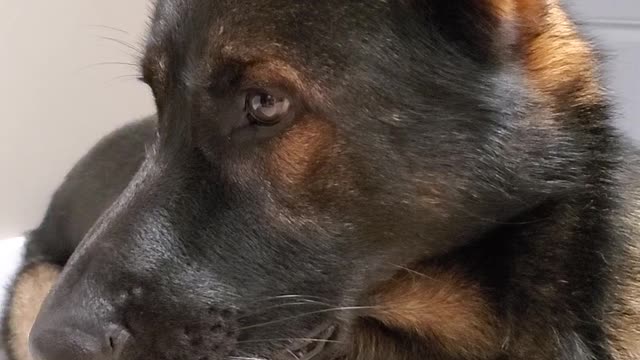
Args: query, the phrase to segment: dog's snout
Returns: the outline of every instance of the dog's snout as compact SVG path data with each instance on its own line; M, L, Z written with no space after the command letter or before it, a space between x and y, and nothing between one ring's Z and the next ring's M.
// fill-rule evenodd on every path
M67 326L48 323L37 323L32 330L29 339L29 348L34 360L118 360L130 337L129 331L118 326L111 325L100 328L97 324L92 324L85 327L81 326Z

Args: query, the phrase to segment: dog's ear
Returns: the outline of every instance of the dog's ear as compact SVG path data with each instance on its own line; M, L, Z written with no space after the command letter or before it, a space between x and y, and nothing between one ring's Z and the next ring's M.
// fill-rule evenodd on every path
M468 55L485 60L494 60L499 58L495 52L499 51L504 55L506 50L522 47L523 43L542 30L549 5L556 0L396 0L401 7L415 14L419 14L422 22L431 32L440 36L447 42Z
M600 78L596 53L590 43L582 37L575 24L562 8L559 0L396 0L404 10L420 14L419 18L430 32L443 39L446 46L453 47L457 51L484 62L514 61L521 65L532 89L544 98L547 103L555 107L554 111L589 111L603 102L604 96L599 84Z

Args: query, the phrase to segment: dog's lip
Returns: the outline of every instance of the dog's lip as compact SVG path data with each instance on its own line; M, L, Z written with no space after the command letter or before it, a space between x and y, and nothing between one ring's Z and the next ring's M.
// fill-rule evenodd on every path
M329 344L336 343L338 342L337 338L338 328L335 324L323 324L312 331L307 338L298 339L291 346L287 348L287 352L295 356L299 360L309 360L316 359L320 354L324 353Z

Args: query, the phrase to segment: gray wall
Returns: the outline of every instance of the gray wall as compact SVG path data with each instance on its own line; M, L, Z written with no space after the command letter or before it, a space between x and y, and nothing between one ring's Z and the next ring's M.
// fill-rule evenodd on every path
M99 37L111 37L137 45L145 26L150 0L0 0L0 135L0 238L18 234L37 225L42 216L50 195L76 160L103 134L125 122L153 111L151 98L146 88L127 76L135 74L135 68L124 65L95 65L104 62L135 62L136 55L133 49ZM640 122L636 120L640 109L640 0L571 0L571 5L586 21L586 29L600 39L606 52L611 55L610 76L613 88L620 99L620 127L640 140ZM104 26L116 27L121 30L110 29Z
M618 121L619 126L624 132L640 141L640 0L566 0L572 12L584 25L584 29L597 40L601 49L608 59L607 74L612 90L618 101L618 110L620 114Z

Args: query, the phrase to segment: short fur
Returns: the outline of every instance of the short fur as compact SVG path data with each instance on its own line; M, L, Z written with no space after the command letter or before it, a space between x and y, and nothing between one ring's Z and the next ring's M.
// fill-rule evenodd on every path
M5 324L7 332L5 333L8 351L14 356L16 360L31 360L28 347L28 336L34 323L41 306L60 273L60 267L46 263L27 265L16 278L14 287L11 296L11 300L8 304Z
M635 360L640 358L640 163L636 149L612 128L610 101L602 86L597 54L556 0L478 0L294 1L158 0L142 65L144 79L154 92L159 114L120 130L106 138L78 164L55 195L44 222L30 237L27 261L64 266L63 273L42 308L31 335L31 347L46 360L92 348L81 341L98 342L119 360L169 359L222 360L245 358L295 360L318 350L317 360ZM282 93L292 102L292 116L274 126L260 127L247 121L244 96L254 90ZM17 307L13 305L6 316L10 334L24 334L14 322ZM14 287L22 290L31 279L20 277ZM17 347L12 358L26 360Z

